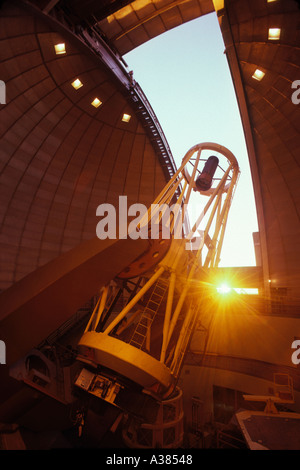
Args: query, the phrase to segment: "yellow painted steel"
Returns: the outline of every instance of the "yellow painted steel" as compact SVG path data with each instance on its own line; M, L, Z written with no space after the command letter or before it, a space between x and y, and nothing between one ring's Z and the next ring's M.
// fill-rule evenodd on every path
M235 156L226 148L214 143L207 142L193 147L186 153L178 170L160 193L149 210L140 221L139 229L147 228L152 221L165 223L164 215L170 215L170 206L177 191L177 210L173 211L168 227L172 235L172 241L166 256L146 275L147 279L145 283L111 321L100 334L95 331L105 307L108 296L109 284L104 288L100 303L93 315L95 321L90 320L80 344L95 349L97 360L101 366L101 357L105 357L105 364L113 368L113 364L119 364L118 371L124 367L129 379L138 381L141 374L141 353L143 358L142 364L148 377L153 373L153 384L173 384L178 379L189 342L200 316L203 303L203 291L200 286L201 276L201 269L218 266L230 207L239 174L239 168ZM214 179L211 187L206 191L199 191L195 183L208 150L215 152L223 158L222 165L217 170L222 176ZM131 319L129 323L135 328L130 339L125 340L131 347L108 348L105 338L110 337L128 314ZM194 192L199 200L200 213L191 231L185 224L191 197ZM202 236L197 247L193 250L193 240L202 223L204 226L200 232ZM131 363L130 368L126 356L121 357L125 350L129 353ZM163 294L158 296L159 283L164 283ZM160 345L158 342L157 331L152 330L159 325ZM166 396L167 391L163 386L158 393ZM89 345L90 331L94 332L92 344ZM122 341L121 337L108 344L114 345ZM128 325L120 328L125 332ZM137 305L140 311L133 312ZM144 300L148 295L148 304ZM188 170L192 167L191 176ZM157 301L153 300L156 294ZM144 306L141 310L141 302Z

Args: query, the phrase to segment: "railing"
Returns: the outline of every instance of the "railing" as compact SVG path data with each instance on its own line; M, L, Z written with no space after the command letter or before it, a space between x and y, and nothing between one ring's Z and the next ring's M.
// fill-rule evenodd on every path
M68 332L80 322L85 318L89 317L95 305L96 297L93 297L86 305L81 308L71 317L45 339L42 344L52 345L58 341L58 339Z
M224 431L219 430L218 429L216 438L217 440L217 447L218 449L223 448L232 448L237 449L246 448L246 446L245 441L236 437L229 433L224 432Z
M273 382L274 373L287 374L293 379L293 389L296 391L300 391L300 375L298 370L293 365L289 366L270 363L251 358L243 357L245 358L228 355L224 355L208 353L204 354L199 351L196 352L191 350L186 353L185 365L202 366L204 367L220 369L243 374Z

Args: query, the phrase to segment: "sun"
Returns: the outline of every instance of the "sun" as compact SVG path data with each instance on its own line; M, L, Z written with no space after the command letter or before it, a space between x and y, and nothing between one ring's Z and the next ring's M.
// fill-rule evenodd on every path
M231 287L227 285L229 284L224 283L222 284L218 287L217 286L217 291L221 294L227 294L231 292Z

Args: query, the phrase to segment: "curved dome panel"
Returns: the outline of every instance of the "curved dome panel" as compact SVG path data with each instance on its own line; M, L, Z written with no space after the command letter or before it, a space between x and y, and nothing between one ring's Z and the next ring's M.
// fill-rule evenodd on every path
M206 14L214 11L213 0L153 0L145 2L144 0L137 0L132 2L105 18L101 19L97 23L108 39L117 49L122 55L147 41L165 32L186 22Z
M25 275L84 241L96 237L96 207L104 201L118 205L119 194L128 196L128 204L139 202L149 205L167 180L156 150L129 99L129 92L96 54L81 41L54 22L47 21L40 15L26 7L13 6L13 2L6 2L2 7L0 20L1 42L1 77L6 85L6 104L1 106L1 251L2 264L0 288L5 289ZM65 54L56 55L54 45L65 43ZM77 90L70 84L78 78L83 85ZM97 108L90 105L96 97L103 103ZM122 122L124 112L131 116L130 122Z

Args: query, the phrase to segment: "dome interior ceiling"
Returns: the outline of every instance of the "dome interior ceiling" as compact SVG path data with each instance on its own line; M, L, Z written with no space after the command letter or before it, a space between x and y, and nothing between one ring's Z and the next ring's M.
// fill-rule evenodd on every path
M141 202L148 206L167 180L156 152L145 129L122 86L104 64L81 42L74 36L63 31L53 31L53 24L37 16L30 9L8 2L2 7L1 24L1 77L6 84L7 102L1 109L1 238L2 252L1 289L5 289L30 272L85 240L96 236L96 207L106 201L118 205L119 195L126 195L129 203ZM66 46L66 54L56 55L53 45L64 42ZM84 85L76 91L71 84L77 77ZM96 96L102 101L101 107L95 108L91 104ZM132 117L129 122L122 122L123 112Z

